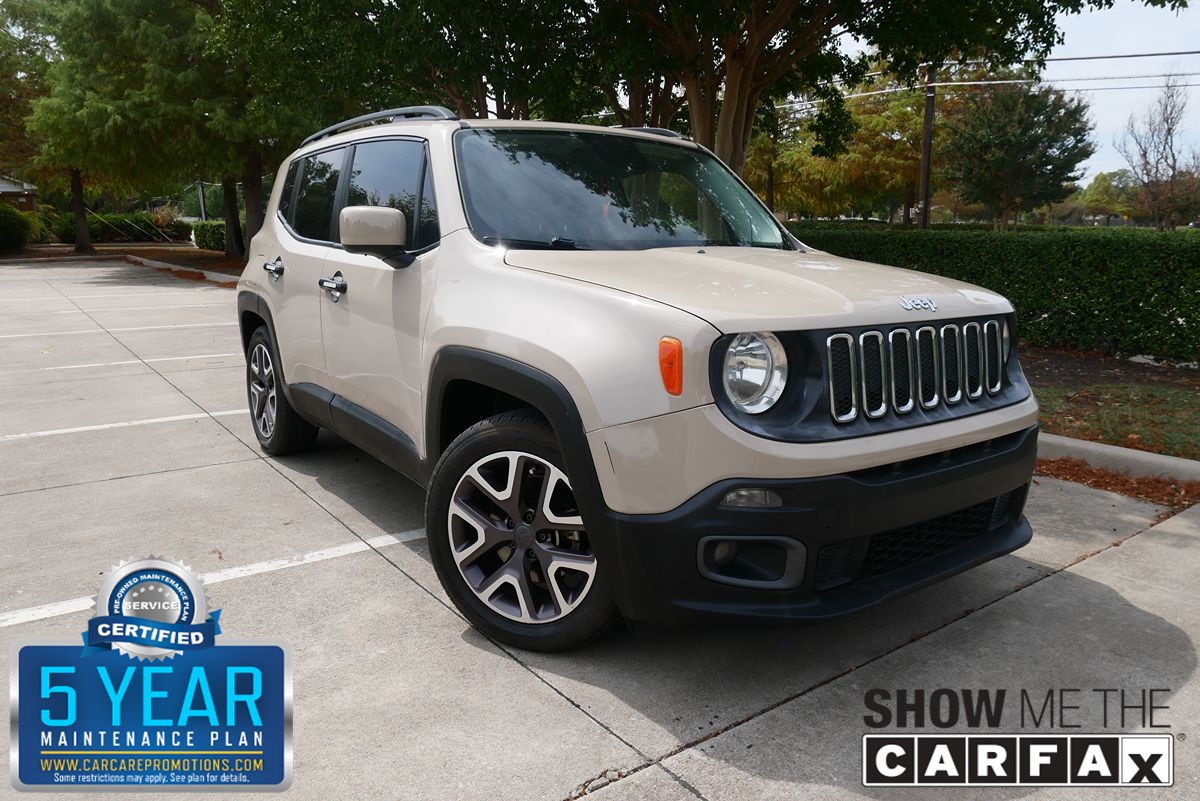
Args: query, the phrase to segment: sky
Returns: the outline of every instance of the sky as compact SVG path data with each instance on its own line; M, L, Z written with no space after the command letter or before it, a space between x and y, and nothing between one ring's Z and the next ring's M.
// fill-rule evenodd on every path
M1146 6L1129 0L1117 0L1112 8L1059 17L1060 27L1065 41L1051 53L1052 57L1200 50L1200 1L1179 12ZM1200 55L1074 62L1048 62L1042 77L1047 80L1092 76L1121 78L1116 80L1064 82L1057 85L1061 88L1080 89L1102 86L1161 86L1162 78L1131 78L1127 76L1195 73L1179 79L1182 84L1196 84L1185 88L1190 105L1183 128L1188 132L1191 146L1200 147ZM1120 137L1131 113L1139 115L1154 99L1159 90L1149 89L1079 91L1078 95L1088 99L1095 128L1092 134L1097 152L1083 165L1085 185L1096 173L1124 168L1126 163L1113 144Z

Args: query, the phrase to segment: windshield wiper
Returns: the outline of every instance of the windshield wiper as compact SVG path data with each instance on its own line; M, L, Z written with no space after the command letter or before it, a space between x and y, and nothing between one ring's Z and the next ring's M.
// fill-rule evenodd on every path
M575 240L561 237L553 237L549 241L495 236L487 236L480 239L483 243L491 246L500 245L518 249L534 249L579 250L587 249L577 245Z

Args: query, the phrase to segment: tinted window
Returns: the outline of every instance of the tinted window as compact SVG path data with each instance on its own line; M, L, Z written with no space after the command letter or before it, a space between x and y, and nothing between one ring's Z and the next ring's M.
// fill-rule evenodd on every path
M632 249L704 245L752 246L777 249L790 247L777 222L725 166L707 152L691 147L618 134L524 129L472 129L455 133L458 167L469 225L478 238L512 242L518 247L560 247L563 240L589 249Z
M293 228L299 236L324 241L331 241L331 223L339 178L344 155L344 148L313 155L304 160L294 214Z
M421 184L425 154L424 143L402 139L362 143L355 147L347 202L347 206L364 205L392 207L401 210L405 215L409 228L409 249L416 250L438 240L438 232L436 210L433 203L431 186L426 186L423 192ZM419 194L422 198L419 211L415 202Z
M298 172L300 161L292 161L287 170L286 175L280 198L278 209L282 217L290 222L291 205L293 192L296 176Z

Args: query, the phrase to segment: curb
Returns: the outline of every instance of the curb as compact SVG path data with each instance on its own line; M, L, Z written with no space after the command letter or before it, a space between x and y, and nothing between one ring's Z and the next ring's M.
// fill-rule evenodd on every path
M1038 438L1038 458L1074 457L1083 461L1092 467L1110 470L1136 477L1156 477L1187 481L1200 481L1200 461L1165 455L1065 437L1041 432Z
M236 283L239 279L238 275L208 271L192 267L188 267L171 263L153 260L133 255L125 255L120 258L128 262L158 269L196 273L202 275L206 280L219 283L232 282Z

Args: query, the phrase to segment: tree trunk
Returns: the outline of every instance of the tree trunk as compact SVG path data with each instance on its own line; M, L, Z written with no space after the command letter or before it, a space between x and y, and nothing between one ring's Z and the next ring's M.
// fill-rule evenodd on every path
M765 202L767 206L771 211L775 211L775 181L774 166L772 162L768 162L766 170L765 189Z
M83 184L80 170L72 167L69 171L71 190L71 207L74 215L75 227L75 243L74 252L78 254L91 254L96 252L92 245L87 220L83 192Z
M247 153L244 160L242 179L246 210L246 225L244 239L246 254L250 253L250 241L261 229L265 218L264 214L265 206L262 188L263 176L263 166L261 154L256 149Z
M225 223L225 256L232 258L245 259L245 254L241 229L236 180L230 176L222 179L223 201L223 211Z

